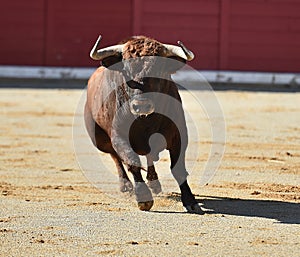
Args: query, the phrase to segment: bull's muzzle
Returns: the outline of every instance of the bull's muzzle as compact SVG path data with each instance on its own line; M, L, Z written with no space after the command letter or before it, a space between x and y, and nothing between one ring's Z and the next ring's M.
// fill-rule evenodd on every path
M142 98L138 97L139 98L133 98L130 103L130 110L132 114L140 116L146 116L154 112L155 108L153 103L150 99L146 98Z

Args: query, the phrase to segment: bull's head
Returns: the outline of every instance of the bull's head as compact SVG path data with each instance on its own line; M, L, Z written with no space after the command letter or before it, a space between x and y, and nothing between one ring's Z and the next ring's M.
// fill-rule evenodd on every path
M100 60L105 67L122 72L127 86L127 91L131 98L130 103L130 110L135 115L146 116L154 112L155 109L153 99L143 96L143 93L154 92L159 92L163 93L166 88L166 81L171 81L171 74L182 67L186 61L190 61L194 58L194 54L184 46L182 42L178 41L179 46L164 44L152 39L142 36L133 37L122 43L104 48L98 50L102 36L99 36L95 44L90 53L90 57L94 60Z

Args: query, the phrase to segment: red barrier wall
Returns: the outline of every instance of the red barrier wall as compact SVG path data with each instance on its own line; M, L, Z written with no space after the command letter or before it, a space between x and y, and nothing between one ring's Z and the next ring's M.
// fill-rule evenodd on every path
M95 62L90 60L88 54L99 33L103 34L103 46L114 44L121 39L131 35L144 34L155 38L162 42L176 44L176 40L181 40L191 49L195 52L197 58L190 64L197 69L263 71L294 72L300 72L300 1L296 0L160 0L147 1L143 0L113 0L107 1L91 0L87 1L77 0L16 0L2 2L0 12L0 65L79 66L95 66Z

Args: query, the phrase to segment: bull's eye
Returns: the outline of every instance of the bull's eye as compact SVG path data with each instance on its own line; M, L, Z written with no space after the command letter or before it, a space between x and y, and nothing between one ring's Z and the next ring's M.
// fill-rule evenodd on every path
M143 84L137 82L133 80L128 80L127 83L128 86L133 89L137 89L142 90L143 88Z

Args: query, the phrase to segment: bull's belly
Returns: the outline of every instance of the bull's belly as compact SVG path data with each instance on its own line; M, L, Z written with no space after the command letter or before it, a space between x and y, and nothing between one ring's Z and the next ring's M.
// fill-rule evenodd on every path
M142 155L148 155L146 154L156 155L160 152L167 148L167 145L170 145L172 138L173 133L170 122L160 115L156 114L152 114L145 119L136 119L131 126L129 134L129 140L132 148L137 154Z

